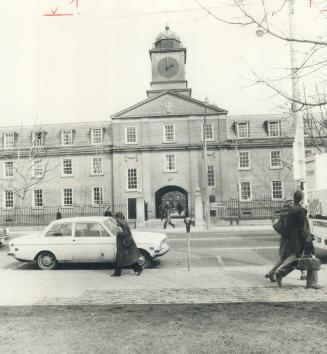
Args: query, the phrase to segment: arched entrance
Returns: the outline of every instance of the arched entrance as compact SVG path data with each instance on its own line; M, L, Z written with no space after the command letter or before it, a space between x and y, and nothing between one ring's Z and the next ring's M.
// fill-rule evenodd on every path
M170 185L171 186L166 186L159 189L155 194L155 200L156 218L160 218L160 203L163 207L168 204L170 208L172 217L184 217L185 213L188 209L188 194L186 190L178 186Z

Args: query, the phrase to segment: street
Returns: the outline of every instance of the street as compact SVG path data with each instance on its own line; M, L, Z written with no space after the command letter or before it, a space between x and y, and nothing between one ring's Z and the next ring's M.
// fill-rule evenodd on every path
M278 257L278 242L279 238L274 231L263 231L253 230L250 232L229 231L228 233L224 232L191 232L191 267L213 267L236 266L270 266ZM164 256L155 260L152 267L160 269L175 268L183 268L187 267L187 245L185 233L174 233L172 232L168 234L168 240L170 247L170 251ZM26 270L32 270L37 269L36 265L29 263L22 263L17 261L11 257L7 256L8 247L5 246L0 248L0 272L17 269ZM110 265L104 264L66 264L60 266L60 270L89 269L110 268Z

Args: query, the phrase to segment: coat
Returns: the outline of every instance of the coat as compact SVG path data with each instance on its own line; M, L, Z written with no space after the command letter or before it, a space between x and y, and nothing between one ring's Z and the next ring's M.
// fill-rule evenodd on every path
M307 217L307 210L300 205L296 204L289 209L286 229L285 240L285 244L283 252L283 258L288 257L293 255L297 257L302 257L303 252L308 253L313 253L312 237Z
M116 238L117 242L116 243L117 247L116 260L117 267L121 267L130 265L138 262L141 255L136 245L131 232L129 225L127 223L123 223L119 225L120 229L117 234Z

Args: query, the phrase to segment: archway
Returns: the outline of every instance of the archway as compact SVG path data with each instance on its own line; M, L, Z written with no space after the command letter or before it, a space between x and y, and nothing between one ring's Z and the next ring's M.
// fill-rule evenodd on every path
M162 206L169 205L171 212L171 217L184 217L185 213L188 209L188 194L186 190L180 187L173 185L169 185L171 186L166 186L159 189L155 194L155 200L156 218L160 218L160 203Z

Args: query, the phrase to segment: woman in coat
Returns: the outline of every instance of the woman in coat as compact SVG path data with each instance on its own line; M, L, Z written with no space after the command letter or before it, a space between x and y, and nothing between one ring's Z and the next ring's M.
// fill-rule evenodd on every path
M131 266L136 274L139 275L144 271L138 262L141 256L139 251L132 236L130 228L124 217L123 213L119 212L114 215L116 220L119 227L119 230L116 237L116 244L117 248L116 259L116 268L114 274L111 276L120 276L122 267Z

